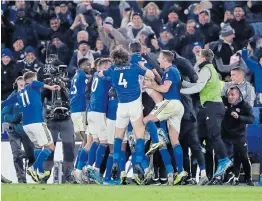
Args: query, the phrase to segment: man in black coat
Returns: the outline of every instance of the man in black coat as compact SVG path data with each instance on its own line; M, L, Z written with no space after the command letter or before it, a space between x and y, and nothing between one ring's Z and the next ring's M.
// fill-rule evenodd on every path
M226 111L223 120L222 119L221 134L227 151L228 157L233 156L234 161L233 174L229 173L232 182L233 179L235 185L239 184L238 180L240 172L240 168L241 162L245 173L245 181L247 185L254 186L251 176L251 164L248 156L248 152L246 128L247 124L253 124L255 119L252 108L248 103L244 101L240 90L237 86L229 89L227 93L228 97L224 102L226 107ZM228 178L228 183L230 180Z

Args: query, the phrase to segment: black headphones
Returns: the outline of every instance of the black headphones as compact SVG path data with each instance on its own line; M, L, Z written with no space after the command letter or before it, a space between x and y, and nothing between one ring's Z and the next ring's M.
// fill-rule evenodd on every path
M14 90L18 90L18 86L17 82L20 80L23 80L23 77L21 76L19 76L15 81L13 84L13 88Z

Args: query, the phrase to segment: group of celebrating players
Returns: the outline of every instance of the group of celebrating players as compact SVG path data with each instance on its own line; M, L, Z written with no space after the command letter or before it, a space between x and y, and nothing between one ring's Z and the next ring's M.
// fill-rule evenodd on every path
M128 143L131 150L131 158L133 170L132 180L139 185L147 184L153 176L153 172L150 166L150 156L159 149L167 174L167 185L177 185L187 177L187 173L183 169L183 152L179 142L180 123L184 113L184 108L180 100L180 89L181 79L179 71L172 63L174 57L173 53L167 50L162 50L159 55L158 60L160 67L163 71L162 78L140 55L141 46L139 42L134 42L129 45L129 52L120 46L111 52L111 58L102 58L95 62L96 73L92 76L88 74L92 64L86 59L81 59L78 63L79 67L71 82L70 97L70 110L75 132L83 140L77 156L73 175L77 183L83 183L91 181L107 185L127 184L126 163L127 159L126 148ZM23 128L38 150L35 163L26 170L36 183L50 174L50 171L45 171L42 164L55 149L51 134L46 125L42 116L41 89L60 90L60 87L56 85L50 86L38 81L36 73L28 72L23 75L25 85L23 89L3 102L1 107L18 102L23 112ZM147 93L155 103L155 107L148 116L143 117L142 92ZM200 176L199 185L204 185L209 182L206 174L205 165L200 167ZM106 170L104 176L99 173L108 145L110 152L106 164ZM177 173L174 170L171 161L171 156L166 147L169 142L172 146ZM225 165L217 170L213 177L223 174L229 166ZM91 82L90 99L87 102L86 89ZM151 139L151 146L145 151L145 144ZM161 125L159 130L156 125L157 121Z

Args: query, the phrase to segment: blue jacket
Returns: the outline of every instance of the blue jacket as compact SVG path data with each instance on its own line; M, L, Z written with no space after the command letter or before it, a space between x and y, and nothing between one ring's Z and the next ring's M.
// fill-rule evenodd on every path
M22 126L22 111L18 103L15 104L7 106L4 109L3 107L1 115L2 117L2 122L6 122L10 123L13 127L14 132L21 135L25 134L25 133ZM13 91L11 95L8 98L13 95L17 91Z
M260 60L261 56L258 58L258 62L256 62L252 60L249 57L248 59L248 54L247 49L243 49L242 52L242 56L248 67L254 74L255 78L255 88L257 93L262 93L262 67L259 63L259 58Z

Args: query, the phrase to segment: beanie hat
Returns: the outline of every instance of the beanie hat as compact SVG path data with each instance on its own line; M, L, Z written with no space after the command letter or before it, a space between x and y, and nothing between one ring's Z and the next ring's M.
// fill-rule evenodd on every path
M25 50L25 52L26 54L31 53L35 55L36 55L34 48L32 46L28 46Z
M104 20L104 24L109 24L113 26L114 20L110 17L108 17Z
M160 29L160 33L165 32L165 31L170 33L170 31L169 27L165 26L164 26Z
M3 49L1 53L1 57L7 56L11 58L12 60L13 54L12 56L12 51L8 48L4 48L6 49Z
M203 43L201 42L194 42L192 45L192 49L197 46L201 46L199 47L203 48Z
M138 16L141 17L141 13L137 12L134 12L132 16L133 19L134 16Z
M225 24L220 32L221 37L224 37L222 38L235 34L235 30L228 24Z
M176 13L177 14L179 12L177 8L174 6L173 6L169 9L168 14L169 15L171 13Z

